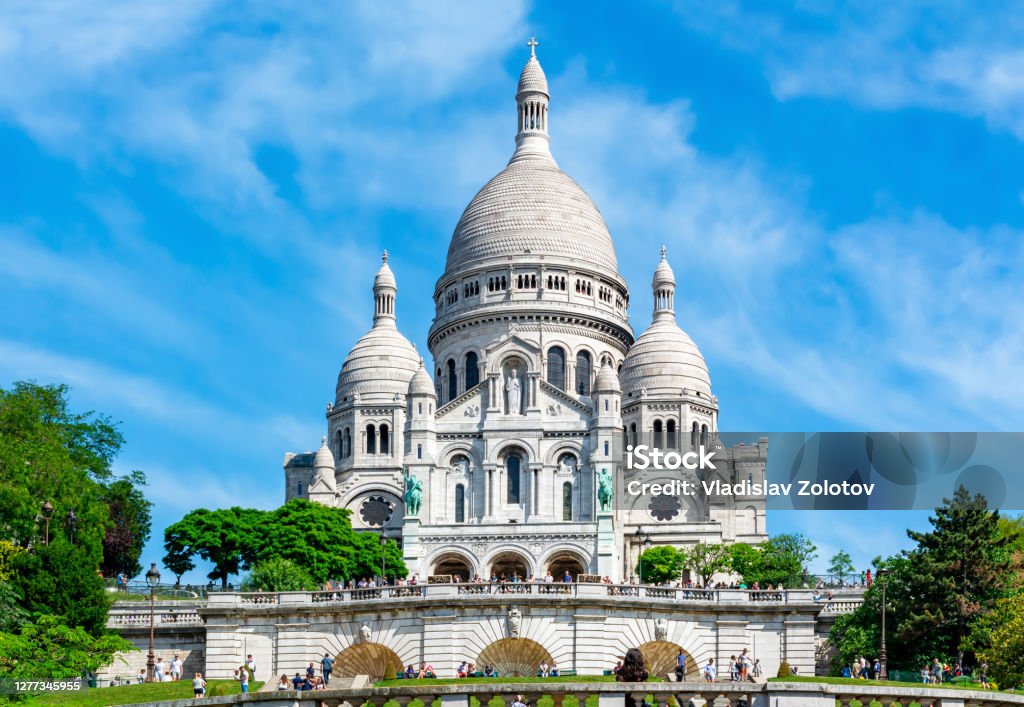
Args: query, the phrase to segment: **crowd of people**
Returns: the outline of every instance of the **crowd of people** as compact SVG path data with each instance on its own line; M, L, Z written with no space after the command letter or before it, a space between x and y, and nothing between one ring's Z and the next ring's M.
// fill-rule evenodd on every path
M878 679L881 673L881 663L877 657L871 662L862 656L853 660L850 665L843 668L841 676L856 679Z

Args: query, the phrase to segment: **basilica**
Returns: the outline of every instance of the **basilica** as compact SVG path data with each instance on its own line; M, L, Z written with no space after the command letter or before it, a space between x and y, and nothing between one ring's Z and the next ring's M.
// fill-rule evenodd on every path
M663 544L762 542L766 537L764 496L629 496L626 483L638 472L625 467L626 450L639 444L681 452L706 448L716 450L716 469L684 472L703 480L763 484L767 450L764 438L724 449L717 434L718 404L702 352L676 322L675 276L664 248L652 255L653 323L637 338L629 322L629 287L619 271L614 243L600 211L575 181L559 169L549 146L549 86L531 41L531 53L518 81L516 147L508 163L468 204L451 237L445 269L434 289L435 313L427 340L432 360L427 362L398 328L395 314L398 285L386 251L373 283L373 325L349 352L338 377L334 402L327 407L327 432L318 451L284 456L286 499L298 498L350 509L353 526L397 540L411 575L460 577L598 575L618 582L632 580L643 548ZM650 481L679 479L680 471L646 472Z

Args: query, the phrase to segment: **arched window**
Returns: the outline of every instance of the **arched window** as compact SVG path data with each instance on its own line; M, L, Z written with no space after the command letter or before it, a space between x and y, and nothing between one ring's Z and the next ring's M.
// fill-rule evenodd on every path
M670 419L667 423L667 447L670 449L677 449L678 445L677 438L676 422Z
M635 423L631 423L630 428L630 444L637 446L637 431Z
M663 445L663 424L661 420L655 420L653 426L653 448L661 449Z
M303 485L302 481L299 481L297 485L297 495L301 496L303 493Z
M506 458L507 492L507 497L506 502L512 504L516 504L520 503L520 493L521 459L518 455L512 455Z
M350 428L346 427L343 433L343 451L342 456L346 458L350 457L352 453L351 434Z
M560 347L555 346L548 350L547 361L547 379L550 384L562 390L565 390L565 351Z
M707 446L709 441L708 436L708 429L707 425L703 425L701 428L700 440L700 444L705 447Z
M605 456L607 456L611 453L609 448L610 446L608 441L605 441L603 446L604 452L603 452Z
M465 362L465 386L467 390L479 384L479 376L478 355L473 351L466 353Z
M457 484L455 490L455 522L460 523L465 523L465 488L463 484Z
M576 357L576 394L589 396L591 391L591 378L592 360L588 351L580 351Z
M422 444L417 444L417 459L422 459Z
M458 380L457 382L456 366L454 360L449 359L447 363L448 387L448 401L454 400L457 396Z
M564 482L562 490L562 509L563 521L572 521L573 517L573 505L572 484L569 482Z
M389 428L385 423L380 426L380 454L390 454L390 441Z
M624 451L629 444L629 439L628 432L624 427L623 432L623 437L622 439L623 449Z
M372 424L368 424L366 428L366 454L376 454L376 427Z
M344 449L343 432L339 429L336 434L335 443L335 448L334 452L337 458L344 458Z
M692 423L691 436L691 449L696 450L699 444L699 426L696 421Z

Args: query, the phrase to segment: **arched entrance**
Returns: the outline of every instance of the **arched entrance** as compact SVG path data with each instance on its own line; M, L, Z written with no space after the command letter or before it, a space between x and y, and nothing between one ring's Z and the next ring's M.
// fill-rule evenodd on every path
M567 571L574 581L578 581L579 575L588 573L586 565L582 558L573 551L566 550L564 551L557 551L548 557L547 562L547 571L551 574L555 581L561 581Z
M652 678L656 677L662 680L669 674L674 673L676 666L676 659L682 646L666 641L651 641L638 646L644 658L645 666ZM699 679L699 669L692 656L686 653L686 678Z
M521 579L526 579L530 574L530 562L522 555L513 551L506 551L496 554L490 561L489 575L510 580L514 577Z
M473 573L469 561L460 554L452 552L440 555L434 562L431 574L436 575L447 575L458 576L461 581L466 582L473 578Z
M545 660L549 665L552 659L550 653L540 644L535 641L524 638L505 638L494 642L487 646L478 656L476 666L482 671L486 665L491 665L500 676L523 677L534 677L538 671L540 663Z
M389 672L396 675L403 670L402 661L396 653L384 645L377 643L360 643L348 647L336 656L334 666L334 676L346 678L362 675L370 676L371 681L382 680Z

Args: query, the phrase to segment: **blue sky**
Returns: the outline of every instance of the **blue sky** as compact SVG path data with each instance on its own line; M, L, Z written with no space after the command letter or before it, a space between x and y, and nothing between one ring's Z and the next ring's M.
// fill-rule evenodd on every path
M161 529L195 506L279 505L283 453L317 447L341 362L371 321L371 280L385 246L399 282L398 325L424 352L432 296L455 221L476 190L505 164L513 146L515 82L533 33L553 91L550 123L556 160L590 193L609 223L632 294L631 320L638 334L650 322L650 273L665 242L679 281L678 316L709 362L724 430L1020 430L1024 423L1024 52L1024 17L1008 3L800 3L795 11L763 3L304 3L297 7L180 2L15 2L0 11L0 386L24 378L72 384L74 405L121 419L128 443L116 467L148 472L157 530L143 561L159 559ZM927 514L779 513L769 517L770 532L799 530L816 537L822 559L844 546L860 565L906 545L904 526L924 524Z

